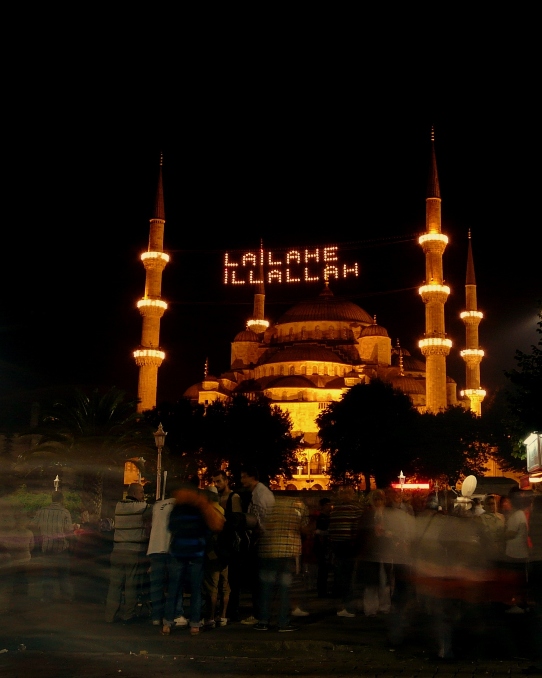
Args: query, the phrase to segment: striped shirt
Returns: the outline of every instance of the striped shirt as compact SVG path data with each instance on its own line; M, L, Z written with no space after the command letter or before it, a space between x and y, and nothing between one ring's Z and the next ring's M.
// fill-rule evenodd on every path
M72 518L68 510L58 503L54 503L41 509L39 509L30 524L39 528L41 539L41 550L45 553L60 553L68 550L69 544L66 536L73 532Z
M353 503L346 503L342 504L335 504L330 514L329 529L329 537L332 542L348 542L353 543L359 535L361 527L361 522L363 514L363 510L360 505Z
M289 497L275 497L275 504L267 516L263 525L264 530L259 542L258 553L259 558L291 558L301 554L301 529L308 524L309 515L307 506L300 499Z

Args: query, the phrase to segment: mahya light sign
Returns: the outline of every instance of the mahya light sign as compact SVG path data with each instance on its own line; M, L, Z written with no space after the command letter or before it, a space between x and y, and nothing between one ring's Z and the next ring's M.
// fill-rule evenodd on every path
M224 256L224 284L242 285L247 284L286 284L318 282L333 279L343 279L352 276L356 278L359 274L359 266L357 262L343 262L339 254L339 247L335 245L313 248L304 247L288 250L274 251L261 249L242 253L236 250L234 253L226 252Z

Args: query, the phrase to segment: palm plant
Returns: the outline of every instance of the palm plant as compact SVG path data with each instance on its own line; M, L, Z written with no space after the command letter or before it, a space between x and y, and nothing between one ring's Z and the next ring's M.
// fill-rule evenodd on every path
M77 389L66 397L55 399L44 411L38 431L41 436L39 444L30 449L26 457L26 462L45 463L69 467L80 480L83 506L91 513L101 516L104 480L107 473L116 470L121 472L127 459L138 460L145 451L153 450L154 444L151 427L136 410L137 401L127 399L125 392L114 387L103 393L96 389L89 394Z

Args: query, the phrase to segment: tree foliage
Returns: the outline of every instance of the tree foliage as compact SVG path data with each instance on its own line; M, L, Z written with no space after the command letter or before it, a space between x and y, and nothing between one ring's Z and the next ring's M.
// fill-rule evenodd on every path
M542 430L542 309L538 313L539 319L536 330L541 337L537 345L532 345L529 353L517 350L515 356L517 368L506 373L512 387L508 396L514 419L514 425L512 433L516 444L516 449L520 447L522 442L529 433Z
M330 452L331 462L329 470L332 480L339 481L363 475L368 489L370 476L374 477L378 486L383 486L396 479L401 470L410 471L414 446L414 436L419 415L408 396L383 381L376 379L369 383L356 385L343 395L340 401L333 402L317 419L322 450Z
M168 465L176 474L192 473L205 468L208 474L225 466L237 477L243 465L255 466L263 479L269 479L283 472L289 478L296 462L295 455L299 440L291 432L292 425L290 416L265 398L250 401L245 395L237 395L227 401L216 401L204 408L184 400L174 405L160 406L154 413L148 413L154 426L160 420L168 434L166 441L169 451Z
M458 480L467 475L481 475L487 470L485 466L490 455L491 449L484 437L480 419L471 410L467 410L460 406L455 406L438 413L423 413L418 422L418 434L415 439L417 449L413 464L417 474L428 479L446 479L450 485L455 485Z

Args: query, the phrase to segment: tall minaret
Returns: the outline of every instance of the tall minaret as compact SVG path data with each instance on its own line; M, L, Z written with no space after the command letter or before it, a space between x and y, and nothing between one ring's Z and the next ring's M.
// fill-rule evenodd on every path
M254 297L253 317L247 321L247 327L257 334L263 333L269 327L269 323L264 316L265 297L264 280L264 256L263 243L261 240L259 256L260 254L258 277L256 290Z
M162 174L162 156L161 156L157 191L153 216L150 220L150 229L148 250L140 256L146 271L145 292L144 297L136 303L142 317L142 331L140 348L134 351L135 362L139 368L138 395L139 400L138 411L150 410L156 406L158 369L165 358L165 353L159 348L160 319L167 308L167 303L161 299L161 291L162 273L169 260L169 255L163 252L163 244L165 219Z
M484 314L477 310L477 293L473 259L471 233L469 229L468 238L468 252L465 289L466 293L466 310L459 314L466 327L466 349L460 352L466 364L466 388L460 393L470 399L470 409L479 416L481 415L481 403L487 392L480 388L480 364L485 352L479 348L478 326Z
M425 305L425 336L419 343L422 353L426 358L426 405L427 411L435 413L447 407L446 381L446 356L449 354L452 342L446 338L444 312L444 306L451 289L444 284L442 257L448 241L447 236L441 233L441 201L434 143L434 128L431 132L431 161L426 200L426 231L418 240L424 252L426 263L426 275L425 284L419 288L419 292Z

